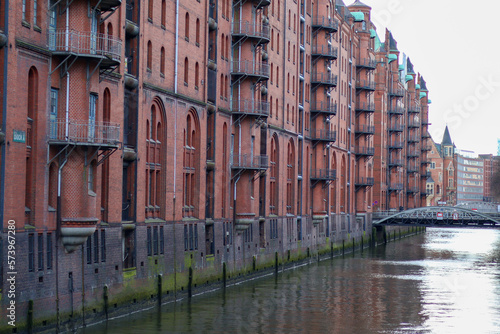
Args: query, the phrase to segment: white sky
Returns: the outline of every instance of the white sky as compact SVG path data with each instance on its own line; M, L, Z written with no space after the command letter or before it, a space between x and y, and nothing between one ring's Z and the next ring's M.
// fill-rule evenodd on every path
M458 149L474 151L480 154L497 154L497 138L500 138L500 40L497 33L500 4L497 0L458 1L445 0L360 0L372 8L372 21L376 24L379 37L384 40L386 27L390 30L398 44L399 51L406 54L413 63L415 71L420 73L426 81L432 103L429 110L430 134L436 142L440 143L447 123L452 138ZM344 0L348 6L355 1Z

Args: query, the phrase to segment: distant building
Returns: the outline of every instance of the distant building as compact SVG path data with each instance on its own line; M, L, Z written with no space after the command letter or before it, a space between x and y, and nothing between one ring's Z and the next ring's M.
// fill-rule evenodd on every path
M483 159L484 163L484 176L483 180L484 182L483 201L488 202L500 202L500 198L495 198L493 190L494 185L493 185L492 181L495 170L500 167L500 156L494 156L490 154L483 155L478 156Z
M458 151L457 158L457 204L468 202L478 202L483 201L484 183L484 160L472 152L462 151Z

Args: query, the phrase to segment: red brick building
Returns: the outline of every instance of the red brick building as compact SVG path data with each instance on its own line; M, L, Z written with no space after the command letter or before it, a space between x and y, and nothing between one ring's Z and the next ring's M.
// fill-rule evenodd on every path
M16 293L20 326L29 325L28 310L32 307L35 323L52 325L56 309L58 322L78 323L84 314L109 314L113 309L140 300L217 281L223 272L234 276L281 261L297 259L353 242L358 244L371 235L371 210L409 208L425 204L425 179L428 102L425 81L400 54L390 33L382 45L370 20L370 7L358 1L348 7L342 2L300 0L206 1L189 2L158 0L139 1L99 0L49 1L26 0L0 3L1 137L0 210L3 227L1 289L6 290L8 228L15 225L18 283ZM4 311L9 299L0 301Z

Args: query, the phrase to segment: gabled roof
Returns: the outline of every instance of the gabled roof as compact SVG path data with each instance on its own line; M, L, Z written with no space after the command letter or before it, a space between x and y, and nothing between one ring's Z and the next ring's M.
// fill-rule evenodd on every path
M397 44L397 43L393 36L391 32L389 32L389 47L391 51L398 51Z
M453 146L453 142L452 142L448 127L449 126L446 126L445 130L441 144L443 146Z
M429 176L426 181L428 183L435 183L435 182L431 176Z
M366 7L371 9L372 8L367 5L358 0L357 0L352 4L348 6L351 7Z
M415 74L412 62L411 63L410 58L407 58L407 73L410 74Z
M424 91L428 91L426 86L426 82L422 76L420 78L420 82L421 90Z

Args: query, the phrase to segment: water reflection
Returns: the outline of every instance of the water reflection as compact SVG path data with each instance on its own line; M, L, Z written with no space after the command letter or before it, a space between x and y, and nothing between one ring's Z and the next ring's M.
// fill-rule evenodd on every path
M233 286L228 289L195 297L191 302L184 300L176 304L164 305L161 310L142 312L100 325L88 327L85 333L500 333L500 323L500 232L491 230L433 229L423 235L406 239L360 254L351 255L283 272L278 275Z

